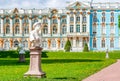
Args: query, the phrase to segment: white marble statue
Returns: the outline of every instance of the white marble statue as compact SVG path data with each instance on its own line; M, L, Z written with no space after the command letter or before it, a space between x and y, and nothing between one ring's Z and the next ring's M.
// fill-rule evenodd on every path
M33 47L40 47L41 39L39 38L41 38L39 34L40 29L41 27L41 23L40 22L36 22L35 24L34 22L33 29L30 33L30 39L32 48Z

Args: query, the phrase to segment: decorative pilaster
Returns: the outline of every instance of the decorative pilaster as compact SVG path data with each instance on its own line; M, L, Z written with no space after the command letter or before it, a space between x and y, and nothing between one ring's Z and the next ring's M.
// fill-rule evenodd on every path
M29 32L33 31L32 30L32 21L30 17L29 22Z
M12 18L10 18L10 33L12 37L13 35L13 27Z
M50 18L48 18L48 34L50 34Z
M50 49L51 41L52 40L48 39L48 49Z
M60 17L58 17L58 34L60 34Z
M76 37L73 37L73 47L76 47Z
M82 32L82 14L80 14L80 32Z
M90 26L89 28L90 25L90 13L88 11L87 16L87 27L86 25L87 29L86 27L87 31L88 33L89 31Z
M18 20L20 20L20 34L22 35L23 34L22 29L22 17Z
M10 38L10 48L12 48L13 44L13 40L14 39Z
M60 48L60 38L57 39L58 49Z
M2 36L4 33L4 29L3 26L4 28L3 23L3 18L1 18L1 32Z
M70 31L70 26L69 28L70 22L70 17L68 13L67 16L67 33L71 32Z
M3 40L4 39L0 38L0 48L3 48Z
M74 31L73 31L75 34L76 30L76 15L74 13Z

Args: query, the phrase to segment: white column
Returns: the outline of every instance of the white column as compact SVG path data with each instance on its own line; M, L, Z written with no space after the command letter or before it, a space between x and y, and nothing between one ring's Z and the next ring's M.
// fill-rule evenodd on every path
M79 41L80 43L79 44L81 49L82 47L82 39L81 37Z
M10 31L11 37L13 34L13 27L12 18L10 18Z
M32 21L30 17L29 22L29 32L33 31L32 30Z
M22 36L22 18L18 19L20 20L20 33Z
M73 47L76 47L76 39L77 38L73 37Z
M67 33L71 32L70 31L70 17L67 13Z
M48 34L50 34L50 19L48 19Z
M90 32L89 31L90 26L89 28L90 25L90 16L91 15L87 14L87 21L86 32Z
M2 36L4 32L3 29L4 29L3 26L3 19L1 17L1 32Z
M82 32L82 14L80 14L80 32Z
M60 18L58 18L58 35L60 35Z
M74 13L74 34L76 31L76 15Z

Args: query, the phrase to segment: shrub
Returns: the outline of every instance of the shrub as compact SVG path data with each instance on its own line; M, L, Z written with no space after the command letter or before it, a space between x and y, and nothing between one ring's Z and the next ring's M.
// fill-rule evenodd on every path
M64 48L65 51L69 52L71 48L71 44L69 40L67 40L67 41Z
M89 51L87 43L85 43L84 47L83 52L89 52Z

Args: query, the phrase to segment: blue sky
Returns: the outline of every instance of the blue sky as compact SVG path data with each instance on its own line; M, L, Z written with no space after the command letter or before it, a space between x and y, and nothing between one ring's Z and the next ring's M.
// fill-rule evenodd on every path
M66 2L69 1L77 1L75 0L0 0L0 9L4 9L2 8L6 9L17 8L25 8L29 9L34 8L40 9L41 8L61 8L66 6L67 5ZM120 0L92 0L95 2L120 2ZM92 1L90 0L76 0L78 1L82 1L80 2L85 1Z

